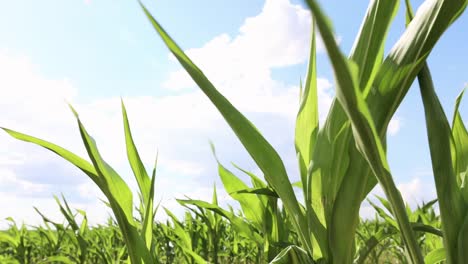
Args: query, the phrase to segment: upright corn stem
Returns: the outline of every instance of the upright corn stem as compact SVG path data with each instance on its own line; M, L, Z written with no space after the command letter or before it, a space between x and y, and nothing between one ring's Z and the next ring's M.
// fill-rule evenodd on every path
M404 239L409 249L410 255L414 263L424 263L423 258L409 222L403 200L392 178L381 141L374 124L366 103L361 93L358 81L356 65L346 59L339 50L333 36L332 31L327 22L325 17L317 4L313 1L308 1L321 33L335 72L335 76L337 83L337 97L343 107L353 126L353 134L359 149L368 162L373 172L381 184L391 204Z

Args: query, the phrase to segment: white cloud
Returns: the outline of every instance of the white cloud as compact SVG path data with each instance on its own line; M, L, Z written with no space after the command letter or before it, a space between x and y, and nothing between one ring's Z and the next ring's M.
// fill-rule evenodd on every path
M424 173L416 172L412 178L408 181L401 182L397 183L397 187L401 194L403 199L410 207L414 209L423 202L427 202L437 197L435 186L433 181L430 177L432 172L426 171ZM367 201L362 204L360 212L361 217L368 218L373 218L375 215L375 211L371 205ZM379 183L370 193L368 197L370 200L378 204L380 203L373 197L377 195L381 197L386 197Z
M24 155L22 155L18 153L9 153L9 156L0 156L0 167L3 166L19 165L24 164Z
M243 112L270 113L277 113L291 118L295 117L298 105L298 87L288 85L273 79L272 69L306 62L309 50L310 27L311 21L310 12L298 5L291 4L288 0L273 1L267 0L261 14L246 19L239 30L239 34L233 37L224 33L215 37L199 48L185 50L189 57L195 62L218 89L224 95L239 109ZM182 68L169 73L168 78L161 84L165 88L179 92L197 90L196 85ZM331 84L327 79L319 78L318 83L319 107L322 121L324 119L331 104L332 98ZM318 47L319 52L323 51L323 44L319 40ZM170 60L175 62L175 56L169 55Z
M269 93L272 68L289 66L305 62L309 53L310 29L311 19L309 11L298 5L291 4L288 0L267 0L260 15L247 18L239 30L239 34L233 37L224 33L215 37L200 48L189 48L186 52L192 59L222 91L239 94L249 91L250 95L257 93ZM181 69L169 74L169 78L162 85L169 89L180 90L186 88L191 88L195 86L188 74ZM319 40L318 51L323 51L323 44ZM175 60L173 56L170 56L171 60Z
M87 181L78 185L77 187L79 194L83 197L88 197L92 199L96 199L97 198L101 199L105 199L105 196L103 194L95 184L90 180L88 181Z
M13 171L5 168L0 168L0 186L4 189L10 189L15 190L15 193L18 194L26 193L30 195L34 195L35 193L39 193L43 192L47 190L47 186L45 184L35 183L19 178Z
M184 175L200 175L203 171L204 169L202 165L195 162L183 160L180 160L162 159L161 162L158 161L159 164L166 167L171 169L174 173L180 173Z
M390 120L388 127L388 134L392 136L396 135L400 130L402 125L401 117L395 116Z
M333 101L332 91L331 86L332 88L332 84L328 79L322 78L318 78L317 81L318 104L319 114L320 123L322 124L325 120L327 116L329 110Z
M414 206L421 203L421 202L430 200L436 198L436 191L433 182L429 182L425 181L420 177L416 177L411 179L411 181L399 184L398 187L401 193L404 200L411 205Z
M73 116L66 105L66 101L73 101L77 94L76 90L68 79L48 79L28 57L0 49L0 113L0 126L11 128L45 138L52 139L61 144L75 150L79 149L79 142L69 140L78 134L74 127ZM51 196L62 191L67 193L72 199L76 198L72 187L74 183L85 177L74 178L76 171L67 167L63 167L63 162L54 155L31 145L14 140L1 130L0 139L2 147L0 154L0 206L2 210L0 214L0 220L10 216L20 222L25 220L29 224L39 224L40 218L33 209L33 205L43 208L50 214L60 213ZM70 184L53 184L62 181L70 181ZM6 222L0 221L0 226L5 226ZM48 170L51 166L56 170Z

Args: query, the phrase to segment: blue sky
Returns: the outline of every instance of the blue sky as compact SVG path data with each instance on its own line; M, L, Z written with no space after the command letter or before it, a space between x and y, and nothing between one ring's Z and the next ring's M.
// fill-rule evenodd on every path
M87 128L96 139L104 157L135 186L125 159L119 99L122 95L126 103L136 140L147 165L151 165L157 148L161 157L157 184L157 198L174 211L181 210L172 198L187 194L194 198L210 199L213 181L220 185L216 172L216 164L209 149L208 140L213 140L223 163L234 162L253 171L258 171L220 116L183 72L149 24L136 1L47 1L11 1L4 3L0 12L0 125L27 132L62 145L85 156L74 120L63 99L73 102L81 115ZM144 2L170 34L188 53L222 92L252 120L280 153L292 178L296 178L297 172L293 146L294 116L298 106L298 82L305 73L308 48L310 17L302 2L294 0L247 0L231 1L160 0ZM102 221L107 215L97 197L101 196L85 175L47 151L12 139L0 132L0 219L12 216L19 220L34 223L38 221L33 205L58 218L59 213L51 196L63 192L75 207L88 210L93 223ZM421 102L417 86L413 86L392 121L389 136L389 160L395 179L407 201L413 203L435 197ZM467 81L468 55L464 47L467 40L468 17L465 13L444 35L428 59L438 94L450 119L454 100ZM321 2L334 23L337 37L344 52L349 53L367 6L367 1L347 2L333 0ZM318 63L320 110L323 119L333 96L333 76L323 49L319 48ZM388 38L387 52L404 31L404 12L402 4ZM468 117L467 103L462 103L462 116ZM227 195L222 193L223 202L229 202ZM423 1L413 1L415 8ZM368 207L363 214L370 212Z

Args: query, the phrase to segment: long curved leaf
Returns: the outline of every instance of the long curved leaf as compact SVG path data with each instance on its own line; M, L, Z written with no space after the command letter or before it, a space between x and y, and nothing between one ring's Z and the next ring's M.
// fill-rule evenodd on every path
M244 116L221 94L217 90L201 71L180 48L141 3L143 10L154 28L172 53L187 72L216 107L222 115L263 173L267 181L275 190L281 198L286 209L290 214L295 228L298 233L302 243L312 252L307 225L305 218L296 197L282 161L278 154L274 149L249 120Z
M418 76L419 84L424 107L428 137L434 177L439 204L444 234L444 243L448 251L446 255L448 263L463 263L463 261L459 260L457 255L458 250L457 246L458 232L462 225L466 210L466 206L460 190L457 184L452 162L451 151L451 146L453 141L449 124L442 107L435 92L430 73L429 68L425 65Z
M321 33L333 67L337 84L337 97L348 117L352 123L353 133L358 148L366 159L373 172L378 179L392 205L395 216L400 228L411 257L414 263L424 263L422 255L406 214L402 198L392 178L386 158L384 148L378 133L366 102L359 87L358 72L357 65L351 61L347 60L340 51L333 36L330 24L320 9L319 5L314 1L308 1L317 22L317 25ZM345 258L336 260L341 263L350 257L345 255Z

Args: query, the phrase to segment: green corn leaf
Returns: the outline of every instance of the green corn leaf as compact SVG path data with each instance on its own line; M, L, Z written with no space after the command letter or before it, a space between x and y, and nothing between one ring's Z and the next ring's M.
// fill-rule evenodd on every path
M456 181L456 176L454 172L451 154L451 145L453 141L449 124L442 107L435 92L429 69L426 64L421 71L418 77L426 118L426 124L433 170L438 200L440 205L440 210L442 221L442 228L444 232L444 243L447 249L447 259L448 263L464 263L457 258L458 250L457 245L458 233L462 225L466 210L466 206L459 188Z
M237 191L244 193L256 193L259 200L260 200L264 213L264 220L262 225L262 229L268 243L272 244L276 244L281 241L285 241L288 239L287 234L290 230L289 224L282 222L284 220L280 214L280 210L278 208L278 199L279 197L276 192L269 187L260 179L252 173L241 168L233 163L234 167L240 170L249 176L254 187L244 190ZM265 245L265 249L268 247L268 258L271 259L276 255L278 249Z
M251 182L254 188L271 188L262 180L257 176L251 172L244 169L240 167L234 163L232 163L233 166L239 170L246 174L251 178ZM273 200L269 200L267 197L263 196L257 196L260 201L261 202L263 207L267 210L271 212L272 207L268 205L269 201L272 204L276 202ZM279 197L277 194L275 196Z
M302 189L303 187L303 185L301 181L296 181L298 182L294 182L292 185L295 187Z
M398 225L394 219L390 215L385 212L386 211L374 203L372 201L368 200L369 204L376 210L378 215L383 219L385 220L385 222L391 225L396 228L398 228Z
M17 248L19 245L19 240L14 238L14 237L6 233L0 232L0 242L9 244L15 248Z
M301 240L305 247L312 251L310 243L309 235L307 231L307 224L288 177L283 163L278 154L270 144L265 139L250 121L244 116L221 94L217 90L196 65L187 56L165 31L144 6L140 3L143 10L154 28L172 53L199 87L217 108L231 127L250 155L265 175L266 180L276 191L281 198L292 219L294 226L298 233Z
M419 8L407 29L391 50L381 66L372 86L373 92L369 94L367 101L378 130L385 131L388 123L417 75L422 67L425 60L441 36L445 31L461 14L465 9L468 1L464 0L430 0L424 2Z
M380 202L388 212L394 216L394 213L393 215L391 204L390 205L389 201L382 197L377 195L374 196L380 201Z
M457 98L456 101L453 119L452 126L452 132L454 147L454 155L452 155L454 159L454 172L456 176L457 181L462 187L462 192L466 203L468 203L468 187L466 187L466 172L468 169L468 132L466 128L460 113L459 108L465 90L463 90Z
M306 232L311 233L314 228L312 221L313 208L312 203L311 187L308 183L308 170L312 160L312 157L319 129L319 118L318 107L317 84L316 53L316 46L315 25L313 22L311 28L311 43L305 88L302 93L302 82L300 86L301 88L301 100L299 110L296 118L295 137L295 149L296 149L300 175L306 208L306 215L308 231ZM311 241L312 245L319 243L316 238ZM322 248L325 248L323 239L319 238ZM317 249L315 255L320 256L321 251ZM314 254L310 251L311 256Z
M306 186L307 169L310 163L319 127L318 99L317 98L317 84L316 61L316 52L315 27L316 26L312 25L312 35L307 75L304 92L301 95L301 101L296 120L295 135L295 147L298 154L301 180L304 184ZM307 194L307 193L304 189L304 193Z
M372 85L372 92L368 94L366 101L368 102L377 129L382 137L385 134L388 124L400 103L410 87L414 79L422 67L425 60L438 40L445 31L464 11L468 2L465 0L431 0L425 2L417 11L414 19L407 29L390 51L380 68ZM374 187L375 183L371 178L366 188L365 195Z
M420 223L411 223L411 225L414 231L419 231L432 234L441 237L443 237L443 233L441 230L429 225L424 224Z
M381 184L393 207L393 211L395 215L411 257L414 263L423 263L423 258L406 214L404 210L404 204L400 194L393 181L387 161L385 151L366 102L359 87L358 72L357 65L353 62L346 59L340 51L335 41L329 22L323 14L315 1L308 1L310 7L314 15L318 27L321 33L333 67L337 84L337 97L348 117L352 121L353 134L358 148L366 159L369 165ZM338 260L335 256L335 261L342 262L350 258L349 253L343 256L338 255Z
M399 1L388 1L372 0L369 4L368 9L364 18L359 32L353 47L350 53L351 54L350 58L359 68L358 83L364 95L369 93L372 83L378 71L383 59L385 41L391 24L398 10Z
M249 187L241 180L231 172L222 165L217 157L215 148L213 144L211 144L211 148L214 156L217 161L218 165L218 172L223 184L226 191L231 197L239 202L245 215L249 220L254 222L259 229L261 227L264 220L264 210L263 205L257 196L254 196L243 193L239 193L239 191L249 189Z
M122 179L101 157L94 141L89 135L82 124L76 111L70 106L77 119L78 124L83 141L89 156L92 161L92 164L67 150L49 142L4 128L7 133L16 138L24 141L34 143L54 152L77 167L89 176L98 186L106 196L122 231L125 242L128 246L129 256L133 263L152 263L152 258L145 246L143 241L138 232L133 217L132 193L126 184ZM54 223L56 227L61 228L60 226ZM47 219L47 221L53 222Z
M208 263L203 258L195 252L193 250L192 243L192 239L188 232L184 229L184 225L180 222L174 214L166 208L164 208L169 217L173 219L174 227L173 232L177 235L178 239L175 239L175 241L186 255L190 256L194 262L199 264L203 264Z
M1 128L11 136L19 140L26 142L32 143L47 149L55 153L61 157L74 165L86 174L100 187L102 186L101 181L98 176L96 171L91 163L87 161L75 154L59 146L44 140L15 131L5 128Z
M183 225L171 211L166 208L164 208L164 209L166 213L172 220L174 224L174 228L173 230L174 232L180 240L181 242L181 246L186 249L192 250L192 245L191 240L192 242L190 235L184 230L184 226Z
M366 189L362 184L375 185L375 180L370 175L368 166L356 149L348 143L351 139L347 118L340 104L334 100L324 127L319 134L318 143L314 156L315 169L313 175L313 203L316 210L322 210L316 201L324 201L325 218L329 218L332 211L334 216L331 220L331 233L334 237L331 242L340 244L332 247L346 248L349 260L352 256L353 239L358 220L359 206L366 194ZM352 50L350 58L359 66L359 84L363 90L368 90L369 84L372 83L383 55L384 42L391 22L397 10L398 1L371 1ZM348 221L342 221L341 215L350 215ZM335 201L334 205L327 201Z
M126 245L127 245L129 257L133 263L153 263L152 258L147 249L144 240L139 234L131 211L132 207L131 200L128 196L124 196L126 192L123 181L113 183L109 189L110 196L108 196L110 206L115 216L122 233ZM107 170L105 173L111 172L107 166ZM128 189L127 195L130 191ZM112 173L107 176L113 175ZM106 175L100 173L102 175Z
M425 212L432 209L432 208L435 204L435 203L439 202L438 201L437 197L436 199L434 199L426 203L423 203L422 209L421 207L422 212Z
M248 189L239 190L232 193L233 194L252 194L263 195L272 197L276 198L280 198L279 197L275 191L269 188L246 188Z
M372 85L371 91L366 98L377 129L382 137L384 136L391 118L407 92L419 71L422 67L426 57L428 56L438 40L447 29L461 14L465 9L468 1L464 0L430 0L421 5L411 23L407 29L390 51L381 66ZM371 178L365 191L365 195L374 187L375 183Z
M211 212L207 212L204 208L198 207L197 208L199 212L198 212L192 208L186 205L182 205L187 208L203 219L203 220L207 225L210 233L211 232L217 232L214 230L217 230L219 224L220 218L220 216L214 212L210 211ZM211 204L218 206L218 198L216 188L216 184L213 184L213 192Z
M458 252L458 261L460 261L460 263L466 263L468 260L468 250L467 252L468 244L468 212L465 216L464 221L459 231L457 244Z
M446 258L446 250L443 248L438 248L428 253L425 258L425 263L428 264L436 264L441 262L445 260Z
M248 175L251 179L251 181L254 187L259 188L263 187L267 187L267 184L257 176L251 172L244 169L240 167L234 163L232 163L233 166L244 173Z
M57 196L54 195L54 198L59 207L62 214L70 225L71 228L75 231L79 230L78 224L76 222L70 208L69 208L68 204L62 194L62 197L65 203L65 209L62 205L60 201Z
M186 248L182 248L182 250L187 254L191 256L189 257L192 257L194 261L194 263L201 264L207 264L208 262L201 256L195 252Z
M60 263L68 264L72 264L76 263L69 258L70 257L62 256L50 256L52 257L47 257L46 260L44 260L37 263Z
M365 246L359 250L357 260L353 263L358 264L360 264L367 263L365 262L369 254L381 243L385 240L397 234L397 230L396 226L395 228L389 227L391 228L385 228L380 230L373 235L365 241Z
M186 204L181 204L181 205L189 210L197 216L201 218L202 219L211 226L212 221L210 219L209 215L207 215L205 210L203 208L195 206L199 210L197 210L194 208L193 208ZM215 214L214 211L213 214Z
M218 198L216 188L216 184L213 184L213 193L212 200L212 204L217 205L218 205Z
M127 156L131 167L138 184L139 188L143 198L144 204L150 199L149 194L151 187L151 180L147 173L145 168L142 162L132 137L131 131L128 119L127 112L123 101L122 99L121 103L124 126L125 137Z
M196 200L185 200L177 199L178 202L183 205L192 205L207 209L216 213L229 220L232 224L234 229L241 234L247 237L260 244L263 243L263 239L257 234L259 233L254 233L250 225L241 218L236 216L232 213L216 205L211 204L204 201Z
M53 225L59 230L65 230L62 224L60 224L52 220L43 214L38 208L34 206L34 210L40 215L42 219L46 224L49 223Z
M153 207L154 205L154 198L155 182L156 174L155 174L157 163L157 157L156 159L153 172L153 173L151 177L150 188L146 202L145 207L145 215L143 221L143 226L142 230L146 244L148 250L151 250L153 235L153 227L154 223L155 211Z
M113 202L117 204L119 213L123 213L126 221L130 224L134 224L133 213L133 200L131 191L121 177L116 173L114 169L103 160L99 152L96 144L93 138L87 132L77 114L76 116L77 120L83 142L90 158L99 176L105 181L106 185L105 187L108 191L111 197L108 197L113 210Z
M410 0L405 0L406 12L406 25L407 27L412 20L413 20L414 16L414 12L410 2Z

